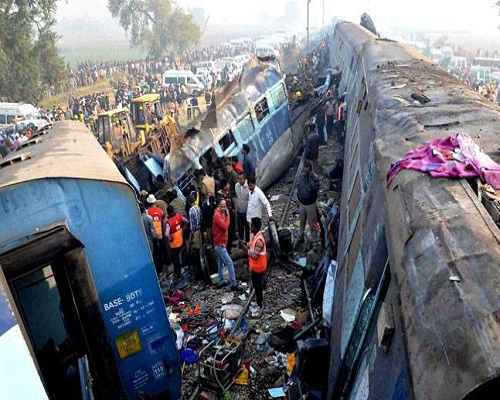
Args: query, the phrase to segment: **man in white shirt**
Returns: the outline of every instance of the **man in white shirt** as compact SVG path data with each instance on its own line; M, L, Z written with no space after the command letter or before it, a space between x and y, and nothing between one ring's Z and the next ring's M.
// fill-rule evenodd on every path
M246 216L248 207L249 195L249 186L242 171L238 175L238 180L235 186L235 190L236 194L235 203L237 215L237 220L238 236L240 241L249 242L250 238L250 227L247 221Z
M271 220L273 219L271 207L269 202L262 190L256 186L256 181L255 177L248 177L247 180L249 191L249 197L246 218L249 225L253 217L257 217L262 219L262 210L263 206L266 208L269 219Z

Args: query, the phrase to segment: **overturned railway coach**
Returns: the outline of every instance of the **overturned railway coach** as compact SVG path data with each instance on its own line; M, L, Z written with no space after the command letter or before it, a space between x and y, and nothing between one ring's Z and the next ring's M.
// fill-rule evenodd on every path
M445 137L463 130L495 161L500 161L498 126L499 109L470 91L457 80L409 48L395 42L378 38L358 25L341 21L335 26L331 47L331 63L342 71L341 91L347 91L348 116L346 125L338 261L332 322L329 398L396 399L485 399L500 391L500 244L498 201L484 195L484 188L478 180L435 179L424 173L406 170L400 172L386 189L386 176L392 162L399 160L409 151L432 139ZM430 101L426 105L415 102L423 93Z
M128 399L179 398L181 387L180 365L136 199L135 194L90 132L79 122L59 122L50 132L29 142L27 146L0 161L0 383L0 399L48 398L53 399Z
M251 157L256 165L256 176L260 187L267 188L287 170L302 145L303 129L310 114L312 107L307 103L290 110L287 90L284 77L276 59L264 59L254 58L251 62L247 63L242 73L216 94L206 116L199 126L191 128L184 135L174 130L169 131L169 167L171 179L186 196L196 169L204 168L209 174L213 174L213 166L223 157L241 156L243 145L249 145ZM149 156L142 159L140 163L147 163L151 173L154 165L159 173L157 162L151 162Z

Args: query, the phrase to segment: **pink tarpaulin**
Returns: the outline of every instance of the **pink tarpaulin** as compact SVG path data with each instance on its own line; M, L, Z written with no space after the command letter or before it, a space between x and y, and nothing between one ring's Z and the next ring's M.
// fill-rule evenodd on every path
M435 139L425 144L414 150L409 151L402 159L391 164L391 167L387 175L387 188L396 174L403 169L410 169L430 173L432 177L459 178L464 178L479 177L482 181L487 183L496 189L500 189L500 165L493 161L471 138L467 133L462 132L453 136Z

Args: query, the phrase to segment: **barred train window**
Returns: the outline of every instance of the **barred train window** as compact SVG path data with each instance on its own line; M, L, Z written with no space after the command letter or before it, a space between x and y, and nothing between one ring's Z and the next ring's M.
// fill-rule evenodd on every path
M263 99L258 102L255 106L255 111L257 118L258 122L261 122L268 114L269 116L269 108L268 103L266 98L264 97Z

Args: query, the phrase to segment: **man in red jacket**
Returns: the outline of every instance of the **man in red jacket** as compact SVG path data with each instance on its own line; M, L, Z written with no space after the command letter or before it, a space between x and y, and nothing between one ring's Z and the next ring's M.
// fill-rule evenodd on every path
M237 288L234 268L232 260L226 248L228 239L228 233L230 222L230 216L227 207L226 201L222 196L218 201L216 210L213 218L212 231L214 246L217 255L218 263L218 269L219 283L218 287L222 287L229 284L232 290ZM224 265L226 265L228 270L230 279L229 283L224 281L223 270Z

